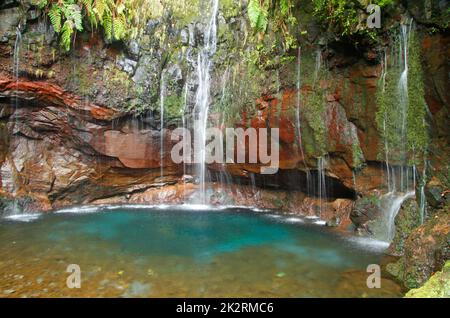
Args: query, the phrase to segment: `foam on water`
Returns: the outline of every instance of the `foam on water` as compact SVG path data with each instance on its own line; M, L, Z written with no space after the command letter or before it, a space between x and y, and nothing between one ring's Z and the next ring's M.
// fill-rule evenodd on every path
M27 214L16 214L3 217L8 220L18 221L23 222L30 222L38 219L42 214L38 213L31 213Z

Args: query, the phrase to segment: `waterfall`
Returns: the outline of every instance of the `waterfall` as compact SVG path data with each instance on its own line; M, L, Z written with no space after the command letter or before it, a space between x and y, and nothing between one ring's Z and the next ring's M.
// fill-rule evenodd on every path
M165 95L166 85L165 76L164 72L161 73L160 86L160 177L162 178L164 175L164 109Z
M415 190L417 179L417 170L415 165L408 165L407 132L407 115L409 104L408 88L409 72L409 51L410 39L412 28L412 19L405 24L401 24L397 40L397 49L393 51L394 60L390 64L399 75L396 84L396 91L398 98L397 103L393 104L394 110L398 116L395 122L396 126L396 142L389 145L387 138L384 141L385 162L388 193L382 196L381 203L384 212L381 227L376 234L377 238L389 242L391 242L395 234L395 219L404 201L415 196ZM383 70L381 76L382 93L385 92L386 84L386 75L388 72L388 64L387 55L385 51L382 66ZM424 216L425 200L422 200L424 190L421 186L420 193L420 216L422 223ZM383 122L383 129L386 137L386 122L388 114L386 110ZM391 157L391 153L398 154L398 158ZM425 169L422 176L423 181L425 177ZM398 163L394 163L397 159Z
M301 122L301 116L300 111L301 113L301 47L299 47L297 57L298 60L297 65L297 81L296 85L297 93L297 97L296 118L297 136L297 140L300 150L306 174L307 191L309 196L308 186L310 182L310 172L308 167L305 161L302 139Z
M415 196L415 191L410 191L405 193L401 194L391 192L384 195L381 199L381 205L385 212L383 218L383 226L376 235L377 238L384 241L389 242L393 240L395 233L395 219L404 201Z
M20 46L22 41L22 37L20 29L20 27L19 25L16 29L16 37L14 46L13 65L13 74L15 77L16 81L18 81L19 74L20 58Z
M189 81L187 80L184 87L184 97L183 101L184 105L183 104L182 122L183 128L187 128L187 124L186 117L188 101L188 83ZM186 175L187 172L186 167L186 163L184 159L183 162L183 175ZM184 157L184 154L183 155Z
M200 148L195 150L197 156L195 161L198 165L197 173L199 178L200 190L200 203L206 203L206 190L205 186L206 178L206 133L209 107L210 105L210 74L212 66L211 57L215 54L217 43L217 24L216 20L219 4L219 0L212 0L212 6L208 13L209 21L203 35L203 46L200 50L197 57L196 70L198 78L198 85L195 102L194 113L196 122L194 126L194 131L195 145Z
M426 216L426 198L425 194L426 176L426 161L424 158L424 164L423 168L422 177L420 188L419 198L420 204L419 208L420 212L420 216L421 224L423 224Z
M390 169L389 160L389 146L387 141L386 139L384 143L385 159L386 170L387 182L388 190L389 192L393 191L391 181ZM387 65L388 65L387 60L387 54L385 49L384 53L384 57L383 60L381 64L382 68L382 73L381 77L382 81L382 89L383 95L385 92L386 85ZM384 114L383 125L383 131L386 136L386 119L387 115L386 110Z
M411 31L412 22L409 23L401 25L400 29L399 52L399 65L401 69L401 74L397 85L399 101L398 110L401 116L400 119L401 120L400 135L401 145L399 145L401 149L401 155L400 178L399 176L400 181L399 190L402 192L407 192L411 190L409 181L411 168L413 171L413 177L415 168L407 166L407 158L408 156L406 147L407 141L407 132L406 121L409 101L408 94L408 67L409 45L409 38ZM397 190L393 186L392 191ZM412 189L416 186L413 183Z
M20 60L20 49L22 42L22 36L20 28L20 23L16 29L16 37L14 47L13 61L13 65L12 69L15 82L15 93L12 102L14 110L14 120L13 133L16 128L16 125L18 121L19 104L18 89L19 82ZM12 215L16 215L20 213L19 208L19 204L18 200L14 197L12 205ZM10 168L13 169L13 167Z
M319 157L317 160L317 167L318 171L317 178L317 188L319 200L319 204L320 212L319 216L321 217L322 213L323 201L327 199L326 183L325 173L326 159L323 157Z

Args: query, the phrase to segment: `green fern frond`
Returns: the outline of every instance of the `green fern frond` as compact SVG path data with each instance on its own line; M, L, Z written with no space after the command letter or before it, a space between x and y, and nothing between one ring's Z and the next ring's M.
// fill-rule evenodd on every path
M247 10L248 10L248 14L251 26L256 30L261 32L265 32L268 22L268 12L265 8L261 6L259 0L250 0Z
M113 31L114 39L119 40L125 38L126 31L126 27L125 16L121 15L113 20Z
M93 8L93 10L97 15L98 18L100 22L102 22L107 6L105 0L95 0Z
M48 1L46 0L33 0L32 3L32 4L36 6L40 9L41 9L45 8L48 4Z
M106 14L104 14L102 18L102 24L104 31L105 37L107 40L111 40L112 36L113 29L112 18L110 15Z
M73 22L74 27L79 31L82 31L83 29L82 20L82 16L80 7L76 4L71 4L67 6L67 9L68 15L66 15L66 17L68 20L72 20Z
M61 31L61 25L62 15L61 8L58 6L54 4L53 4L48 13L49 18L55 32L58 33Z
M290 5L290 0L281 0L280 3L281 14L284 16L287 16L289 14L291 3Z
M60 43L62 47L65 51L69 51L71 46L71 42L74 26L72 21L70 20L66 20L61 30L61 36Z

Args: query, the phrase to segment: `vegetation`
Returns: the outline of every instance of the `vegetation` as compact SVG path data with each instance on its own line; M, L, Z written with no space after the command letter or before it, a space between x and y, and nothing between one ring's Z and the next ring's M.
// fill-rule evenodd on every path
M69 51L77 31L83 31L87 25L92 29L102 28L105 39L109 41L116 40L121 40L136 37L142 29L149 11L145 5L145 0L33 0L33 3L43 10L47 14L55 32L59 34L61 47L66 51Z
M398 83L401 75L401 67L397 65L390 67L386 74L385 82L381 81L377 94L377 98L378 110L376 116L377 125L385 144L389 149L391 160L398 161L406 161L410 164L420 163L427 150L429 139L427 127L425 118L427 106L425 100L424 86L420 54L420 46L416 34L412 32L409 43L408 75L407 86L408 101L405 112L398 108L400 99ZM403 125L405 126L404 131L401 130Z
M286 50L292 47L296 47L296 41L289 29L297 24L297 20L293 14L292 10L295 1L291 0L250 0L247 9L249 19L252 27L260 36L261 39L267 30L270 22L272 23L274 31L281 31L284 38L284 45Z
M376 35L375 29L368 29L365 24L366 14L366 8L360 1L352 0L351 1L345 0L313 0L314 14L319 20L326 23L328 30L333 32L341 36L364 35L374 39ZM383 8L391 5L396 1L392 0L374 0L370 2Z

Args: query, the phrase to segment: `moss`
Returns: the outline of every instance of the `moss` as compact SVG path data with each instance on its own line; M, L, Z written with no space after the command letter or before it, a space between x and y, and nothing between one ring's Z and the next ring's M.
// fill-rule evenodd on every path
M238 16L241 12L241 0L221 0L220 3L220 8L223 15L226 19L230 19L229 18Z
M179 96L175 94L173 94L169 96L166 96L164 102L164 106L167 116L171 119L177 119L182 117L184 108L184 101L182 96Z
M352 164L354 169L357 170L361 168L364 165L365 161L364 155L359 143L359 140L356 139L352 144L352 156L353 162Z
M402 255L404 251L404 245L407 238L415 228L421 225L420 215L419 208L417 202L413 199L409 199L403 203L401 208L395 219L395 234L394 239L390 247L390 252L396 255Z
M422 287L415 289L410 290L405 296L405 298L450 298L450 261L447 261L445 265L441 271L434 274Z
M324 118L326 107L326 102L324 94L320 89L316 89L310 93L305 104L305 116L307 121L309 125L312 129L314 133L315 148L318 156L325 154L326 150L326 133L325 118Z
M425 99L425 94L423 74L421 63L420 43L415 32L410 35L409 56L408 92L408 99L409 101L407 115L407 137L408 149L414 152L413 163L418 163L421 158L420 155L423 155L427 150L429 139L425 118L427 106Z
M273 204L276 208L276 209L280 210L284 210L283 209L285 205L285 202L279 198L277 198L273 200Z
M368 16L366 9L366 5L360 1L334 0L313 0L314 12L315 16L321 21L325 23L328 32L332 32L339 36L345 37L349 37L357 35L365 37L374 42L377 40L378 33L376 29L370 29L367 25L366 20ZM392 6L395 2L394 0L374 0L370 2L378 5L382 8L386 8L388 6Z
M395 65L387 69L385 81L381 80L378 87L376 96L378 108L376 115L376 123L380 134L384 142L383 148L387 145L389 152L389 160L396 162L412 164L417 164L422 162L427 150L429 139L426 121L426 104L425 99L423 74L421 66L420 47L416 32L410 34L409 48L408 71L408 104L406 107L406 113L403 117L402 111L399 107L399 102L400 98L398 85L401 74L400 67ZM380 159L384 158L385 154L385 149L381 149L380 154ZM402 131L403 121L405 121L406 126L404 132Z
M386 271L396 279L396 280L401 281L403 280L404 270L404 263L403 265L404 260L403 259L399 259L397 262L387 264L386 267Z

